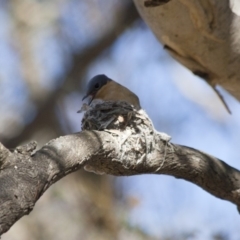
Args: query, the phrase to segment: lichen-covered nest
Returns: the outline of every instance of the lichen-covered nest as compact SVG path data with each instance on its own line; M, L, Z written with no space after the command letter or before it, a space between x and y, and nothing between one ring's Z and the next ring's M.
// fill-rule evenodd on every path
M151 155L152 150L158 148L158 142L161 137L155 130L151 121L147 115L143 110L137 110L132 106L125 102L120 101L118 102L109 101L109 102L102 101L98 101L90 106L86 105L83 106L81 111L86 111L82 120L82 130L92 130L105 131L115 136L115 140L118 141L119 152L121 152L120 161L125 162L127 167L130 158L132 162L136 161L135 162L136 169L140 162L144 162L149 153ZM124 160L128 159L128 161Z
M107 102L101 102L94 104L90 106L85 106L86 111L84 116L82 120L82 130L100 130L105 131L115 136L118 136L117 140L119 144L118 145L122 153L121 157L121 161L131 158L133 162L136 161L136 166L139 161L143 161L150 150L154 143L153 139L155 136L154 129L150 120L146 114L143 110L137 110L132 106L125 102L114 102L111 101Z
M84 106L85 113L82 122L82 130L98 130L115 129L124 131L127 128L134 128L136 132L140 132L139 131L142 125L146 125L149 127L153 127L151 122L143 110L137 110L132 106L125 102L119 101L115 102L111 101L105 102L100 101L90 106Z

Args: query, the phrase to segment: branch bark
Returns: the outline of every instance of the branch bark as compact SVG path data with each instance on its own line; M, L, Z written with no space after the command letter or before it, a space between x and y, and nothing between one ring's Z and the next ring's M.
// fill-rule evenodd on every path
M84 129L93 129L98 128L99 130L84 131L75 134L63 136L52 140L44 146L39 151L32 153L36 147L34 141L11 152L0 143L0 234L5 232L19 219L30 212L41 195L54 183L66 175L84 167L89 170L99 173L103 173L118 176L127 176L141 174L166 174L189 181L199 186L213 195L219 198L230 201L240 207L240 171L232 167L218 159L195 149L170 143L167 135L156 131L153 126L146 113L141 110L138 112L124 103L98 104L86 112L85 117L82 124ZM95 117L98 116L99 121L95 124Z
M204 79L213 87L220 85L230 92L235 97L240 101L240 73L239 69L240 59L240 46L239 42L240 30L240 17L236 15L230 5L229 0L182 0L166 1L166 5L158 4L157 7L146 7L145 3L149 1L142 0L134 0L136 6L142 17L152 30L168 52L178 61L191 70L195 74ZM163 2L165 1L153 1L149 2Z

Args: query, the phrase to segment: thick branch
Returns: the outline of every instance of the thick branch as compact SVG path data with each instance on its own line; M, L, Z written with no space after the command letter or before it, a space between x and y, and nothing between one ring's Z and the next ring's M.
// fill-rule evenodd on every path
M143 111L138 112L129 106L116 104L105 105L101 104L86 112L83 122L83 127L86 129L92 126L92 128L97 127L100 131L93 130L65 136L53 140L46 144L42 149L31 155L31 153L36 146L34 142L22 147L18 147L14 152L10 152L0 144L0 234L4 233L20 218L31 211L39 197L55 182L66 175L83 167L96 172L109 174L119 176L125 176L150 173L157 174L165 174L184 179L198 185L215 196L229 201L240 207L240 172L218 159L197 150L187 147L169 143L166 135L155 131L151 122ZM99 122L96 124L94 116L98 116ZM111 121L108 120L108 111L111 116ZM104 122L109 126L103 125Z
M163 1L152 1L134 0L138 10L143 18L155 34L158 39L162 42L168 52L178 61L188 68L195 74L203 78L213 87L218 84L222 86L240 101L240 73L239 69L240 59L240 46L239 42L240 17L235 14L233 9L230 8L229 0L180 0L168 1L164 4L160 4L156 7L146 7L145 2L165 2Z
M70 135L56 139L51 141L33 155L30 155L32 149L28 147L28 145L18 148L12 153L2 146L0 149L0 201L0 234L6 232L18 219L27 214L32 210L36 202L49 186L66 175L82 167L89 158L89 156L97 155L104 145L104 141L108 143L104 150L105 155L107 153L109 146L112 150L115 146L111 144L113 140L109 134L102 132L84 132L74 135Z

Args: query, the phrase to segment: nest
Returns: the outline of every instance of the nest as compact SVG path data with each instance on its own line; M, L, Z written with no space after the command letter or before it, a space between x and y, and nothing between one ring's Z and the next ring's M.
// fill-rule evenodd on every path
M105 131L113 135L117 139L120 149L122 153L121 160L124 161L123 159L130 159L136 161L136 166L139 161L143 161L144 159L151 150L153 146L151 145L156 141L153 141L155 134L154 128L151 121L143 110L137 110L132 106L125 102L114 102L110 101L108 102L97 102L90 106L84 106L86 111L82 120L82 130L92 130Z
M82 125L82 130L100 130L98 131L109 129L113 130L114 129L121 131L123 131L130 128L136 132L140 132L142 124L148 127L152 127L152 123L143 110L137 110L131 105L126 102L119 101L115 102L111 101L106 102L98 102L93 105L89 106L84 105L84 110L86 111L82 120L81 127Z

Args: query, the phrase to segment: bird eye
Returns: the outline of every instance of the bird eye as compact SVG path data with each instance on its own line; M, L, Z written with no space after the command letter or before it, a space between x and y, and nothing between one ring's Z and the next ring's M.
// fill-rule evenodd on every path
M94 87L96 88L94 89L98 89L100 86L99 82L98 84L97 82Z

